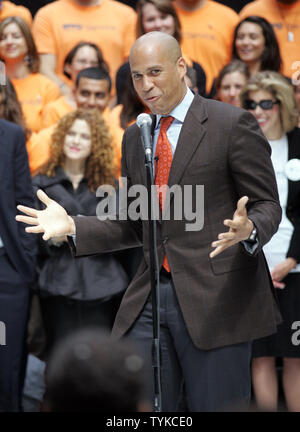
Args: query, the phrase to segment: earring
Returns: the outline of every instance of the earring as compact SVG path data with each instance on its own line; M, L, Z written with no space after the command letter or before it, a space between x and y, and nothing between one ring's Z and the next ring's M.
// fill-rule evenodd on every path
M24 59L25 64L29 67L31 66L32 60L30 55L28 54L27 54Z

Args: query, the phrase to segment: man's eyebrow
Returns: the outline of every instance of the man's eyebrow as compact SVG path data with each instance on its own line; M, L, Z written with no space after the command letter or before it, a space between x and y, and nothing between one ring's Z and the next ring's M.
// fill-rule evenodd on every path
M153 65L149 67L144 71L147 72L153 69L161 69L162 67L162 65ZM136 73L142 73L141 71L133 70L132 69L131 74Z

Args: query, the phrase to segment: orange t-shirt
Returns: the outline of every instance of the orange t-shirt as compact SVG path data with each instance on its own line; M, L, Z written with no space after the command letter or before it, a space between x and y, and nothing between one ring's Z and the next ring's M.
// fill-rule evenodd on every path
M75 110L69 105L65 105L66 109L64 113L61 109L61 117L57 118L57 122L37 133L32 134L27 143L27 150L29 158L29 162L31 173L35 172L40 167L49 159L49 149L52 134L58 122L62 116ZM102 113L102 115L109 128L109 131L112 135L114 151L116 171L116 176L120 177L121 171L121 157L122 149L121 145L124 130L112 124L110 117L111 113L108 107ZM57 110L55 114L59 114Z
M245 6L240 13L240 17L244 18L251 15L255 15L260 16L268 20L272 25L277 38L283 63L282 73L288 77L292 77L297 69L299 72L300 65L295 64L293 69L293 62L300 62L299 50L300 44L300 2L298 1L292 4L284 4L274 0L257 0ZM299 80L299 73L296 72Z
M28 24L30 28L32 24L32 17L30 12L26 7L22 6L18 6L9 1L3 1L2 4L2 9L0 13L0 21L1 21L8 17L15 16L21 17L27 24Z
M83 40L89 41L97 44L102 51L104 57L110 68L110 72L113 82L117 70L122 63L126 60L129 54L131 46L135 40L135 36L136 14L132 8L117 1L107 0L102 0L99 5L91 6L81 6L77 4L72 0L59 0L42 7L37 13L34 19L33 28L33 32L36 42L38 50L40 54L52 54L56 55L57 61L57 66L56 73L62 77L63 61L70 50L79 42Z
M27 127L34 132L39 132L42 128L42 119L43 111L47 105L49 103L57 99L60 95L59 87L52 81L43 75L38 73L29 75L25 78L21 79L11 79L22 107L23 112Z
M48 104L45 108L43 112L43 128L47 128L52 125L57 123L62 117L70 112L74 111L74 109L67 101L65 96L61 96L56 100Z
M51 140L51 137L55 129L55 125L53 125L48 128L44 129L37 133L32 133L31 137L27 141L26 145L28 156L31 175L34 175L35 172L48 161L49 157L49 148Z
M236 12L228 7L210 0L207 0L203 7L195 11L185 11L174 3L182 28L182 41L181 46L184 53L203 67L206 75L206 89L209 94L213 82L224 65L229 62L231 55L231 49L234 29L238 22L239 18Z

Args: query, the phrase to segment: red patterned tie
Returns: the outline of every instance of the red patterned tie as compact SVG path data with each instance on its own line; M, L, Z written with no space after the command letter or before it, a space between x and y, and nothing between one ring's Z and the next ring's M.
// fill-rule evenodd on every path
M168 139L167 135L167 131L174 119L173 117L169 116L167 117L162 117L160 121L160 130L157 142L156 149L155 157L157 161L155 171L156 169L155 184L157 187L158 196L160 208L163 212L164 204L168 182L170 169L172 164L173 155L171 145ZM168 262L166 254L163 263L163 267L170 273L170 268Z

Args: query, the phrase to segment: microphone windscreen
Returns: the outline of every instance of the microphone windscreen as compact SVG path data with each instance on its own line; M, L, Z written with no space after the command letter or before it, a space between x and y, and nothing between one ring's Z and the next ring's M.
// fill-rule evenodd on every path
M137 115L136 122L137 126L140 128L144 125L151 126L152 122L152 119L150 115L145 113L144 113Z

